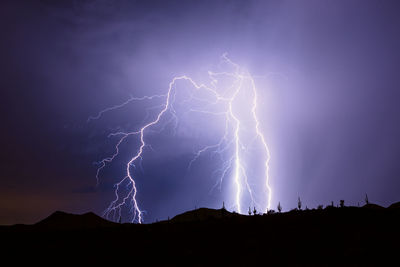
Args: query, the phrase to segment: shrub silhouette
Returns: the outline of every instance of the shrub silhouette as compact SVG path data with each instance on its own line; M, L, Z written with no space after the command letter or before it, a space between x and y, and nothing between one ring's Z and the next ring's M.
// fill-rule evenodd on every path
M282 209L280 202L279 201L277 208L279 213L281 213Z
M272 210L268 210L267 214L270 215L275 213L275 210L271 209Z
M340 207L343 208L344 206L344 200L340 200Z
M365 203L368 204L369 204L368 195L366 193L365 199Z
M300 197L298 197L298 208L300 211L302 207L302 203Z

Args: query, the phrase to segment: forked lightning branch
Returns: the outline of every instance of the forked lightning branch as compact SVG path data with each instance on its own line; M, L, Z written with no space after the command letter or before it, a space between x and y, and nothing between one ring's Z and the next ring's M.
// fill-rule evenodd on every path
M134 130L125 132L121 131L112 133L108 136L118 137L113 154L99 161L96 176L98 183L101 182L101 171L114 161L120 153L120 148L131 138L137 138L138 146L134 149L132 157L126 162L123 177L116 177L115 188L115 196L103 214L108 219L117 220L121 217L123 209L128 209L130 216L129 221L140 223L144 221L141 205L136 198L141 191L137 178L137 165L145 158L147 153L155 153L151 150L145 148L149 145L147 137L150 133L154 134L153 128L159 125L166 115L171 118L168 122L176 124L180 118L174 107L179 90L178 84L183 83L191 88L185 91L191 92L184 101L188 103L194 99L203 104L190 108L186 112L205 114L223 118L224 124L224 133L210 144L203 146L194 153L188 166L188 173L199 158L210 153L217 153L222 154L220 167L214 171L218 173L215 185L221 185L227 178L232 188L231 196L233 209L240 213L246 212L247 208L243 203L244 194L251 200L251 205L257 206L259 210L266 212L271 207L272 191L269 180L269 165L270 155L265 136L262 131L259 116L259 100L257 88L253 77L232 61L224 54L221 58L221 66L225 66L225 70L217 72L209 71L207 83L200 83L187 76L174 77L169 84L165 94L130 98L122 104L107 108L101 111L95 116L89 117L88 121L100 119L105 112L109 112L122 107L136 101L159 99L164 99L158 113L146 123ZM257 147L260 151L260 163L263 174L258 178L259 182L255 184L250 181L249 172L246 162L246 151L250 145ZM259 204L259 192L263 193L264 202ZM200 90L210 97L201 97ZM244 99L242 95L249 95L250 99ZM229 156L222 152L230 151ZM242 113L248 114L247 118ZM219 107L216 112L215 106ZM251 144L247 141L251 139Z

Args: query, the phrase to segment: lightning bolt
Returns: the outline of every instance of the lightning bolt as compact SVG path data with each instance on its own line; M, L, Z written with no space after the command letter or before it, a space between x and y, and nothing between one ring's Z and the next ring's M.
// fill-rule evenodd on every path
M260 120L257 113L258 105L258 96L255 82L252 76L241 70L240 66L230 60L224 53L220 63L230 67L234 71L214 72L209 71L210 86L197 83L191 78L185 75L174 77L170 83L166 94L138 97L132 97L120 104L104 109L97 114L88 118L88 122L100 119L104 113L121 108L135 101L150 100L157 98L165 99L165 103L150 109L161 108L153 120L145 124L137 130L128 132L116 132L109 134L109 137L118 137L114 153L98 162L96 177L98 184L101 171L119 155L120 147L128 138L135 136L139 138L139 146L134 154L126 164L124 177L115 184L115 198L104 212L103 216L114 221L121 217L121 209L128 206L132 215L131 222L143 223L143 213L136 198L138 190L135 181L135 175L136 164L140 164L146 147L151 147L146 141L146 134L150 129L162 124L163 118L169 114L170 118L164 125L160 131L161 132L167 124L174 122L174 133L177 126L178 116L174 106L177 92L176 86L178 82L187 81L193 89L188 98L180 102L181 105L195 100L204 104L200 107L190 108L185 113L193 112L223 117L225 122L224 134L216 143L199 148L189 163L187 169L189 173L193 165L202 155L210 152L214 155L218 155L221 162L221 168L214 171L213 175L219 174L217 181L211 191L219 185L220 190L226 176L231 173L235 189L233 194L234 202L233 208L242 214L242 196L246 191L251 200L251 204L259 207L263 206L257 202L253 187L249 182L245 161L245 152L248 148L242 133L250 131L241 117L241 111L237 109L236 101L240 103L244 93L250 92L252 99L250 107L246 107L245 111L251 113L253 129L253 142L259 142L259 148L263 149L264 167L263 184L267 200L263 208L266 213L270 209L272 197L272 191L269 181L269 170L270 152L265 137L260 128ZM231 84L222 90L219 81L226 77L232 80ZM207 92L212 96L213 100L202 98L194 94L200 91ZM222 154L234 150L226 160ZM224 111L213 111L214 106L222 107ZM121 186L126 185L125 193L121 192ZM150 116L147 112L146 118Z

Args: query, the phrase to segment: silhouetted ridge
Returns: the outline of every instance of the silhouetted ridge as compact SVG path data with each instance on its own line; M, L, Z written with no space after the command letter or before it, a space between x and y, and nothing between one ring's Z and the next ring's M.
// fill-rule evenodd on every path
M151 224L118 224L107 221L92 213L77 215L60 212L56 212L35 225L13 226L0 226L3 262L14 262L25 259L28 264L42 264L44 260L49 259L52 265L70 260L70 265L79 265L79 263L124 265L125 259L145 259L147 266L316 266L390 266L398 261L400 233L400 203L395 203L386 209L374 204L369 204L362 207L333 207L301 210L297 209L289 212L258 215L241 215L222 209L217 210L205 208L196 209L176 216L172 220Z
M65 213L66 212L56 211L48 217L41 221L35 224L36 227L40 227L52 229L53 228L55 229L88 228L105 227L115 225L115 223L106 220L98 216L92 212L86 213L81 215Z
M365 208L377 210L381 210L385 209L385 208L379 205L370 203L365 205L361 208Z
M392 204L387 208L392 209L400 209L400 202L395 203Z
M175 216L172 219L173 222L185 222L198 221L202 221L211 219L215 219L226 218L234 216L240 216L240 215L233 213L230 212L224 209L220 209L216 210L217 209L204 208L200 208L198 209L192 210Z

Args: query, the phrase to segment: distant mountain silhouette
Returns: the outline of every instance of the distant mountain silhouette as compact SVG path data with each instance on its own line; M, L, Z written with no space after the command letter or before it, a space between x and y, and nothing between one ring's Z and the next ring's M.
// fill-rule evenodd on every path
M220 209L216 210L217 209L204 208L200 208L194 210L188 211L173 217L171 221L176 222L184 222L203 221L213 219L230 218L234 216L240 216L239 214L233 213L230 212L224 209Z
M79 265L88 264L92 266L110 264L119 266L128 262L135 266L140 262L144 262L146 266L308 266L390 266L398 264L398 252L400 248L400 202L386 208L373 204L369 204L362 207L328 207L324 209L293 210L289 212L250 216L237 214L221 209L202 208L186 212L176 216L170 220L157 223L140 225L136 224L120 224L107 221L92 213L77 215L57 211L45 219L33 225L19 226L1 226L0 230L2 259L3 263L10 262L14 265L25 264L41 264L45 263Z
M392 209L400 209L400 202L397 202L392 204L387 208Z
M378 210L384 210L385 208L379 205L370 203L365 205L361 208L364 208Z
M85 228L108 227L113 226L117 225L117 224L104 219L91 212L80 215L75 214L71 214L59 211L56 211L48 217L34 225L36 227L50 229L72 229Z

